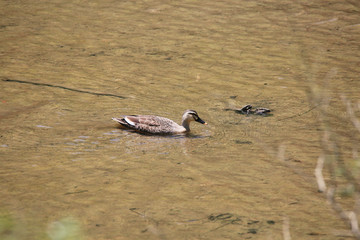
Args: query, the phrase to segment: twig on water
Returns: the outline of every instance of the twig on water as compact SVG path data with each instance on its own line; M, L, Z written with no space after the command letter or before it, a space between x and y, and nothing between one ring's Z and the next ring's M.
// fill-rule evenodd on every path
M126 99L126 97L118 95L106 93L100 93L82 90L66 87L58 85L56 85L45 83L41 83L28 81L12 79L9 79L5 78L7 79L2 79L2 81L7 82L12 82L24 84L28 84L38 86L42 86L56 88L62 89L66 90L80 93L84 93L93 95L98 96L103 96L114 97L122 99Z
M299 114L291 115L291 116L280 119L277 121L281 121L291 119L297 117L299 117L310 112L318 107L318 105L316 105L307 110L303 112L297 113Z

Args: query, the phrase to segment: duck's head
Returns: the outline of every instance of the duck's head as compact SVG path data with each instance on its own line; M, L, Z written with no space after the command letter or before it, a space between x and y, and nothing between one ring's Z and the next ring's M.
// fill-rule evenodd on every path
M196 111L192 110L186 110L183 115L183 121L189 122L191 121L195 121L205 125L207 125L207 123L201 119L198 115Z

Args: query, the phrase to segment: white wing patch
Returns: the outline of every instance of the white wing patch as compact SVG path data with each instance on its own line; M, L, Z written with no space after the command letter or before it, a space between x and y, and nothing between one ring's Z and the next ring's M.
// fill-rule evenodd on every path
M133 122L129 119L127 118L129 117L126 117L124 118L127 123L133 126L135 126L135 123Z

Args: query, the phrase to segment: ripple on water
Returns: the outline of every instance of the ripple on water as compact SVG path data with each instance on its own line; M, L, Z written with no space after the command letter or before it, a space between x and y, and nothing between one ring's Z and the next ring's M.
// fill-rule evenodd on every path
M103 133L103 135L121 135L122 133L118 130L111 130L113 131Z
M43 128L48 129L53 127L42 125L37 125L35 126L39 128Z
M87 139L91 137L89 136L78 136L78 138L85 139Z
M122 139L118 138L113 138L115 139L110 139L110 142L118 142Z

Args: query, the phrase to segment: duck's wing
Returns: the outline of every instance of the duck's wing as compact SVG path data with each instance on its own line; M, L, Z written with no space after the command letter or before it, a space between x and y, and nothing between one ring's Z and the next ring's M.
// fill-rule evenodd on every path
M124 126L138 131L152 133L168 133L173 132L174 127L178 126L176 123L169 119L161 117L149 115L126 115L128 116L123 116L123 118L114 118L112 119L118 122L122 125Z
M161 121L160 121L159 117L155 116L143 115L128 115L130 116L125 116L124 119L129 125L134 126L148 126L157 127L161 125Z

